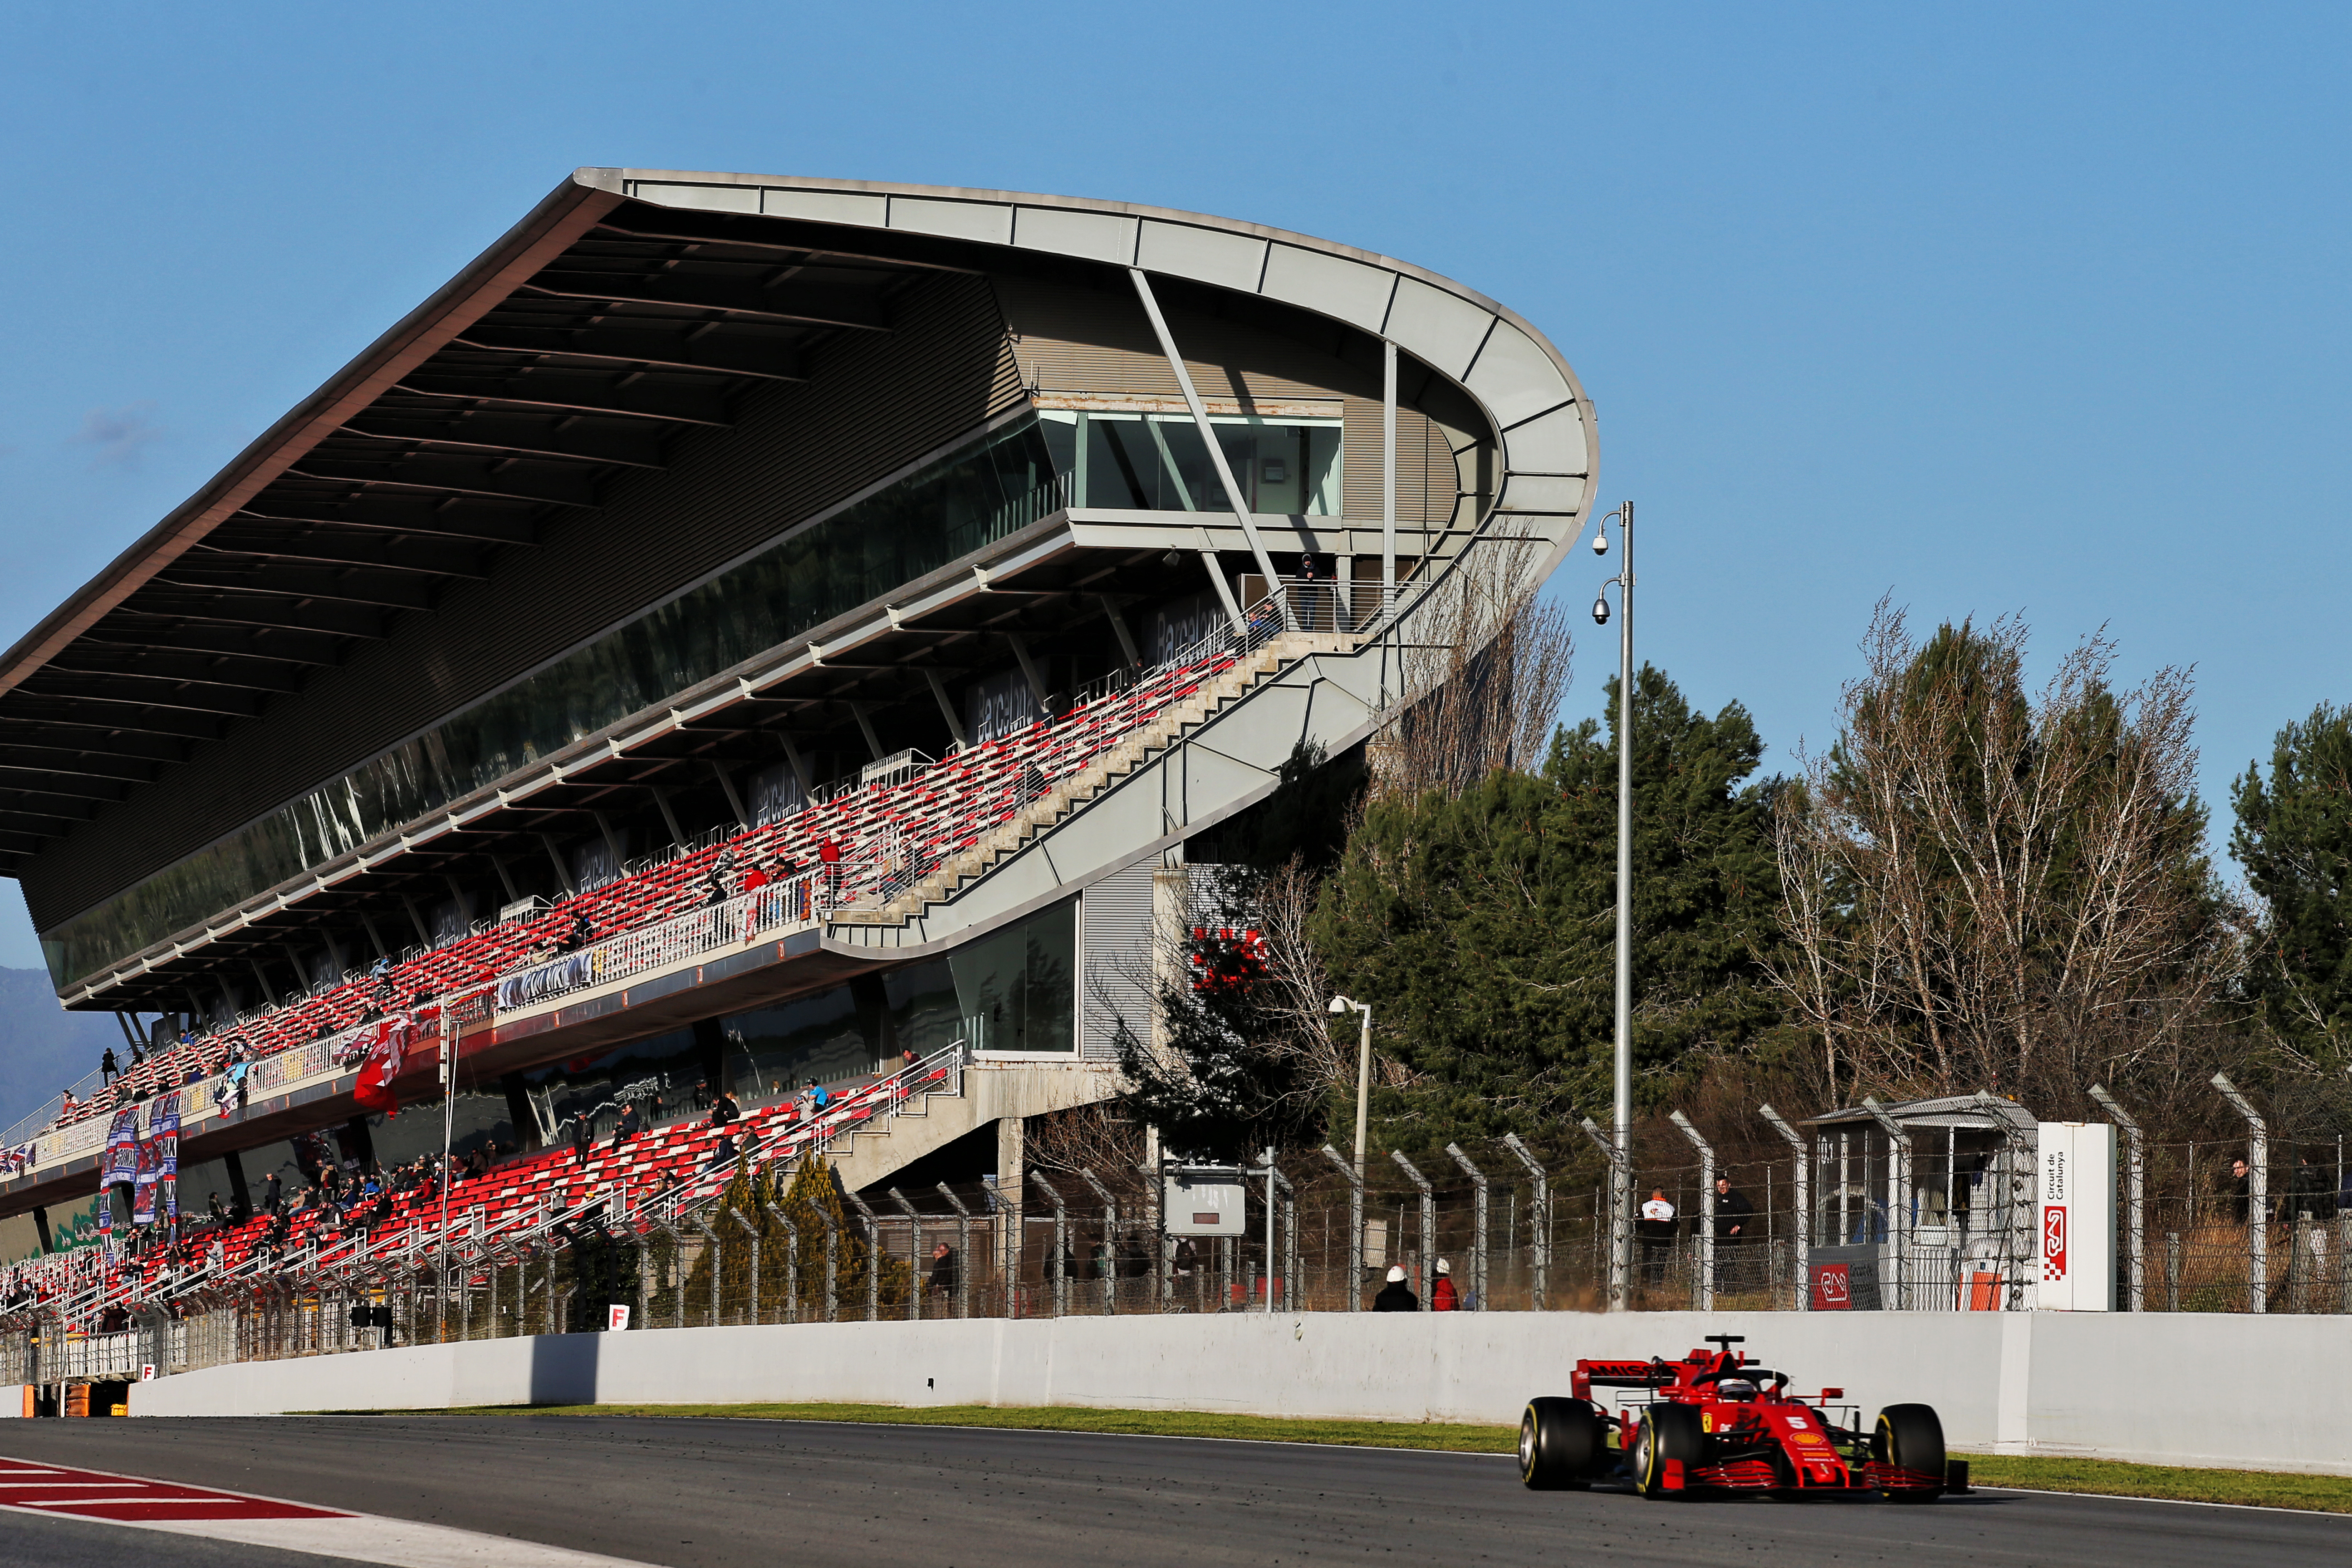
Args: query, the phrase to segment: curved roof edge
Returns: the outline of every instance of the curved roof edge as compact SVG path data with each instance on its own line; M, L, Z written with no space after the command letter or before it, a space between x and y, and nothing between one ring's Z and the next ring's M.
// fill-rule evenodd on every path
M243 449L207 483L146 531L0 656L0 692L12 689L331 433L572 244L623 200L895 230L1127 266L1281 301L1384 337L1465 388L1486 409L1506 448L1496 516L1575 519L1589 511L1598 476L1591 405L1564 356L1522 317L1475 290L1405 261L1271 226L1138 204L954 187L718 173L584 167L574 171L505 235ZM1573 538L1573 523L1542 563L1547 575Z
M1253 294L1328 317L1393 342L1465 388L1484 408L1502 439L1504 477L1494 515L1581 519L1589 510L1597 484L1597 437L1591 403L1569 362L1541 332L1507 307L1439 274L1380 254L1268 226L1140 204L959 187L667 170L582 168L574 181L652 205L869 227L1067 256ZM1573 529L1554 542L1538 575L1548 575L1572 541Z

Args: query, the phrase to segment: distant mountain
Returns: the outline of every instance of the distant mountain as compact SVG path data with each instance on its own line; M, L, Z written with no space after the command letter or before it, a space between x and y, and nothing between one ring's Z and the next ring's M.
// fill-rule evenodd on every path
M126 1058L121 1032L113 1016L106 1013L69 1013L60 1009L50 978L44 970L0 968L0 1131L14 1125L21 1117L56 1102L59 1092L95 1068L109 1046Z

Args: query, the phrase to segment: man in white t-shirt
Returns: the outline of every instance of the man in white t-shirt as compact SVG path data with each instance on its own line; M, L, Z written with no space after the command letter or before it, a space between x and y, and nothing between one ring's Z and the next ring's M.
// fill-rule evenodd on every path
M1654 1188L1651 1198L1641 1205L1637 1233L1642 1246L1643 1283L1652 1287L1664 1286L1675 1233L1675 1208L1664 1196L1662 1188Z

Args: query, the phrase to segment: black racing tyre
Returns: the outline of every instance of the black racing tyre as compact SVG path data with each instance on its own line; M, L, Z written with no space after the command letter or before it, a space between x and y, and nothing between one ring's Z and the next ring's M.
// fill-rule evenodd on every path
M1630 1466L1635 1483L1644 1497L1656 1498L1666 1495L1664 1460L1678 1459L1687 1468L1702 1460L1706 1438L1699 1411L1688 1406L1659 1403L1647 1407L1635 1437L1635 1445Z
M1941 1495L1948 1465L1945 1441L1938 1416L1931 1406L1918 1403L1885 1406L1878 1415L1872 1439L1873 1458L1901 1468L1938 1478L1936 1485L1882 1489L1885 1496L1895 1501L1916 1502L1933 1500Z
M1599 1411L1590 1402L1575 1398L1538 1397L1529 1401L1520 1425L1518 1455L1523 1484L1531 1489L1581 1489L1604 1463L1606 1428Z

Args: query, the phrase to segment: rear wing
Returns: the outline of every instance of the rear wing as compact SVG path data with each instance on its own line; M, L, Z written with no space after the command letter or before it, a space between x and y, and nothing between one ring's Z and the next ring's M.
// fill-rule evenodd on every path
M1651 1360L1602 1361L1580 1359L1575 1365L1572 1379L1572 1395L1589 1400L1594 1389L1652 1389L1675 1384L1686 1369L1682 1363Z

